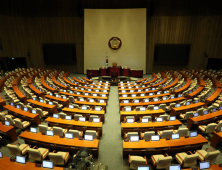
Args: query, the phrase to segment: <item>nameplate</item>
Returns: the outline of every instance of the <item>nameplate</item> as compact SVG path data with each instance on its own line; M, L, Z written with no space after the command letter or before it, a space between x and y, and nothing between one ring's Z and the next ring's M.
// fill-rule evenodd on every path
M83 138L79 138L79 140L83 140Z
M71 149L75 149L75 147L71 147Z
M166 140L170 140L170 138L166 138Z
M36 162L35 167L41 167L41 164L37 164Z
M149 139L145 140L146 142L150 140L147 140Z
M219 164L219 167L222 167L222 164Z
M15 162L16 160L14 158L10 158L10 161Z
M155 150L155 148L147 148L147 150Z
M165 148L162 150L168 150L170 148Z
M125 139L124 142L129 142L129 140L127 139Z
M60 136L60 138L64 138L64 136Z
M54 144L51 144L49 145L54 146Z
M185 138L189 138L189 136L185 136Z

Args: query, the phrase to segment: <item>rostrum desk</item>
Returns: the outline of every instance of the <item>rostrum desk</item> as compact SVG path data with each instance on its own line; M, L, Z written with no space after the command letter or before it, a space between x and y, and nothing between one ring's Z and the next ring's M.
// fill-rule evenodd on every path
M0 134L7 135L5 136L10 136L10 137L12 141L13 142L17 140L17 133L16 135L15 127L10 125L10 127L7 126L2 124L2 122L0 122Z

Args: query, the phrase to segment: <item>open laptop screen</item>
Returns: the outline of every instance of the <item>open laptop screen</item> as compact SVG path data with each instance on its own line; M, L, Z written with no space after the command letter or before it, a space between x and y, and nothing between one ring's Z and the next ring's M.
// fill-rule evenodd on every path
M181 166L179 165L170 165L169 168L169 170L180 170L181 168Z
M200 170L205 169L210 169L210 162L200 162L199 170L200 168Z
M19 163L25 164L26 163L25 156L16 156L16 162Z
M95 106L95 111L101 111L101 107L99 106Z
M204 110L204 115L208 114L208 113L207 109L205 112Z
M151 137L151 141L159 141L160 140L160 136L158 135L152 135Z
M73 139L73 134L71 133L65 133L65 138L69 139Z
M170 121L172 121L176 120L176 116L172 116L171 118L170 116Z
M149 99L144 99L144 102L149 102Z
M131 107L127 108L129 107L125 108L125 111L131 111Z
M49 161L47 161L43 160L42 163L42 167L45 168L53 169L53 162Z
M176 104L176 107L180 107L180 104Z
M27 106L26 108L25 106L24 111L26 111L27 113L28 110Z
M172 139L180 139L180 135L178 133L176 134L172 134Z
M138 142L139 140L139 136L130 136L130 142Z
M100 123L100 118L93 118L93 122L96 123Z
M142 118L142 123L148 123L149 122L148 118Z
M128 119L127 118L127 123L134 123L134 119L130 119L132 118Z
M57 114L53 114L53 118L59 118L59 115Z
M47 136L54 136L54 132L49 130L47 130L46 133Z
M157 102L159 99L158 98L154 98L154 102Z
M200 115L198 113L194 113L194 117L198 117Z
M33 127L30 127L30 132L35 133L37 133L37 128Z
M139 103L139 100L137 99L133 101L135 102L133 103Z
M16 108L19 109L20 109L20 105L16 105Z
M73 105L69 105L69 108L73 109L75 107Z
M72 117L68 115L66 115L65 118L67 120L71 120Z
M5 125L8 126L10 126L10 122L9 121L5 121Z
M190 132L190 137L196 137L197 135L197 131L193 131L195 132Z
M154 106L154 110L159 110L159 106Z
M53 102L49 102L49 105L53 105Z
M161 117L157 118L156 117L156 122L162 122L163 120L163 118Z
M3 158L3 155L1 151L0 154L0 158Z
M144 107L140 107L140 111L145 111L147 109Z
M94 141L93 140L93 135L84 135L84 140Z
M86 121L86 118L84 117L79 117L79 121L84 122Z
M32 113L35 114L36 114L36 110L32 110Z

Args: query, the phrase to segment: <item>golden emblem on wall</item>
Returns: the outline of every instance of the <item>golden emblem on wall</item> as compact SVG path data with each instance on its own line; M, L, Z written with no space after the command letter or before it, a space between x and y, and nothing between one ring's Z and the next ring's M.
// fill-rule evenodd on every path
M112 37L108 42L109 47L113 50L118 50L121 46L122 45L122 41L117 37Z

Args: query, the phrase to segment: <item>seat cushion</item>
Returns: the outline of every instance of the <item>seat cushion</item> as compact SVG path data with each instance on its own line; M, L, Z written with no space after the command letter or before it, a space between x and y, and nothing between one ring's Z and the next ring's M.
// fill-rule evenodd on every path
M180 114L180 117L184 119L185 115L184 114Z
M207 154L208 153L204 150L198 150L195 152L199 155L198 158L202 161L204 161L205 157Z
M49 152L49 150L45 148L38 148L38 150L39 150L43 158L45 157L45 154L46 156ZM47 151L46 152L46 150L47 150ZM43 154L44 155L42 155L42 154Z
M186 157L188 155L184 152L180 153L177 153L176 156L175 156L179 163L180 164L182 165L182 163Z
M156 164L158 160L158 159L163 158L165 157L161 154L157 155L152 155L151 158L152 162L155 163L155 166Z
M69 154L68 152L57 152L57 153L62 155L62 157L66 160L68 158ZM67 153L68 153L68 154L67 155Z
M22 153L22 155L25 153L28 148L30 148L29 145L25 144L22 144L18 147L21 149Z
M199 129L204 132L206 130L206 126L202 125L197 127L199 128L197 129Z

